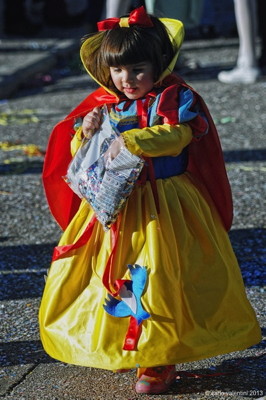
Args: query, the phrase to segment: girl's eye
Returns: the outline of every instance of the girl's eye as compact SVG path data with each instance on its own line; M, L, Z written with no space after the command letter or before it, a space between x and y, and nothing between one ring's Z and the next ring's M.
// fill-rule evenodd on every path
M142 68L136 68L135 67L134 72L138 74L144 71L143 70Z

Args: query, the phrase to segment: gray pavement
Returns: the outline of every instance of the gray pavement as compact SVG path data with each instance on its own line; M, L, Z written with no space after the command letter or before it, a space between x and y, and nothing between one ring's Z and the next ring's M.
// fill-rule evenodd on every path
M170 393L158 396L141 396L134 393L135 372L116 374L106 371L63 364L44 354L39 338L37 314L44 283L43 277L50 263L52 251L60 236L60 230L50 215L41 184L41 170L48 137L52 127L92 90L95 86L81 68L78 58L78 35L66 34L58 36L48 37L27 40L3 39L0 43L0 208L1 232L0 237L1 309L1 364L0 397L11 400L81 400L186 399L257 399L266 396L265 380L265 347L263 343L246 350L192 363L177 365L178 378ZM217 124L224 152L228 174L232 185L235 208L234 222L230 235L242 272L248 296L256 312L262 328L265 334L265 272L266 206L265 196L266 158L266 139L265 135L266 117L266 76L251 86L234 85L230 86L219 83L216 78L218 70L233 66L237 52L237 39L221 39L185 42L182 56L189 60L194 69L184 67L180 70L184 76L204 97Z

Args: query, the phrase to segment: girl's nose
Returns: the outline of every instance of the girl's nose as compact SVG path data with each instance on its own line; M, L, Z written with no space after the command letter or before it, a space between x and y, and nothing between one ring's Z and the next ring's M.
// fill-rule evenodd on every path
M131 73L127 71L125 71L123 77L123 81L126 83L131 82L133 81L133 77Z

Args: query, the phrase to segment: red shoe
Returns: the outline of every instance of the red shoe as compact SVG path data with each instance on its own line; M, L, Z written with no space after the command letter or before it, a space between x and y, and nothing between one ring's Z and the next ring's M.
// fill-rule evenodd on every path
M137 382L135 387L136 393L154 394L158 394L166 392L175 381L176 375L175 365L171 365L167 366L163 366L143 369L140 369L139 379Z

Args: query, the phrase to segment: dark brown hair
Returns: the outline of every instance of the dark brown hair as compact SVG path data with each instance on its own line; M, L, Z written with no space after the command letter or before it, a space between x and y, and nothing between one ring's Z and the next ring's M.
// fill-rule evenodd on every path
M87 56L82 58L87 68L98 81L105 86L115 90L111 80L109 68L112 67L139 63L140 62L151 62L153 67L154 75L154 83L158 80L160 76L170 63L174 56L175 52L165 25L157 17L150 16L154 26L150 28L147 27L143 28L137 25L133 25L129 27L119 27L108 31L100 32L92 37L89 42L86 52ZM99 39L102 34L102 40L100 46L95 45Z

